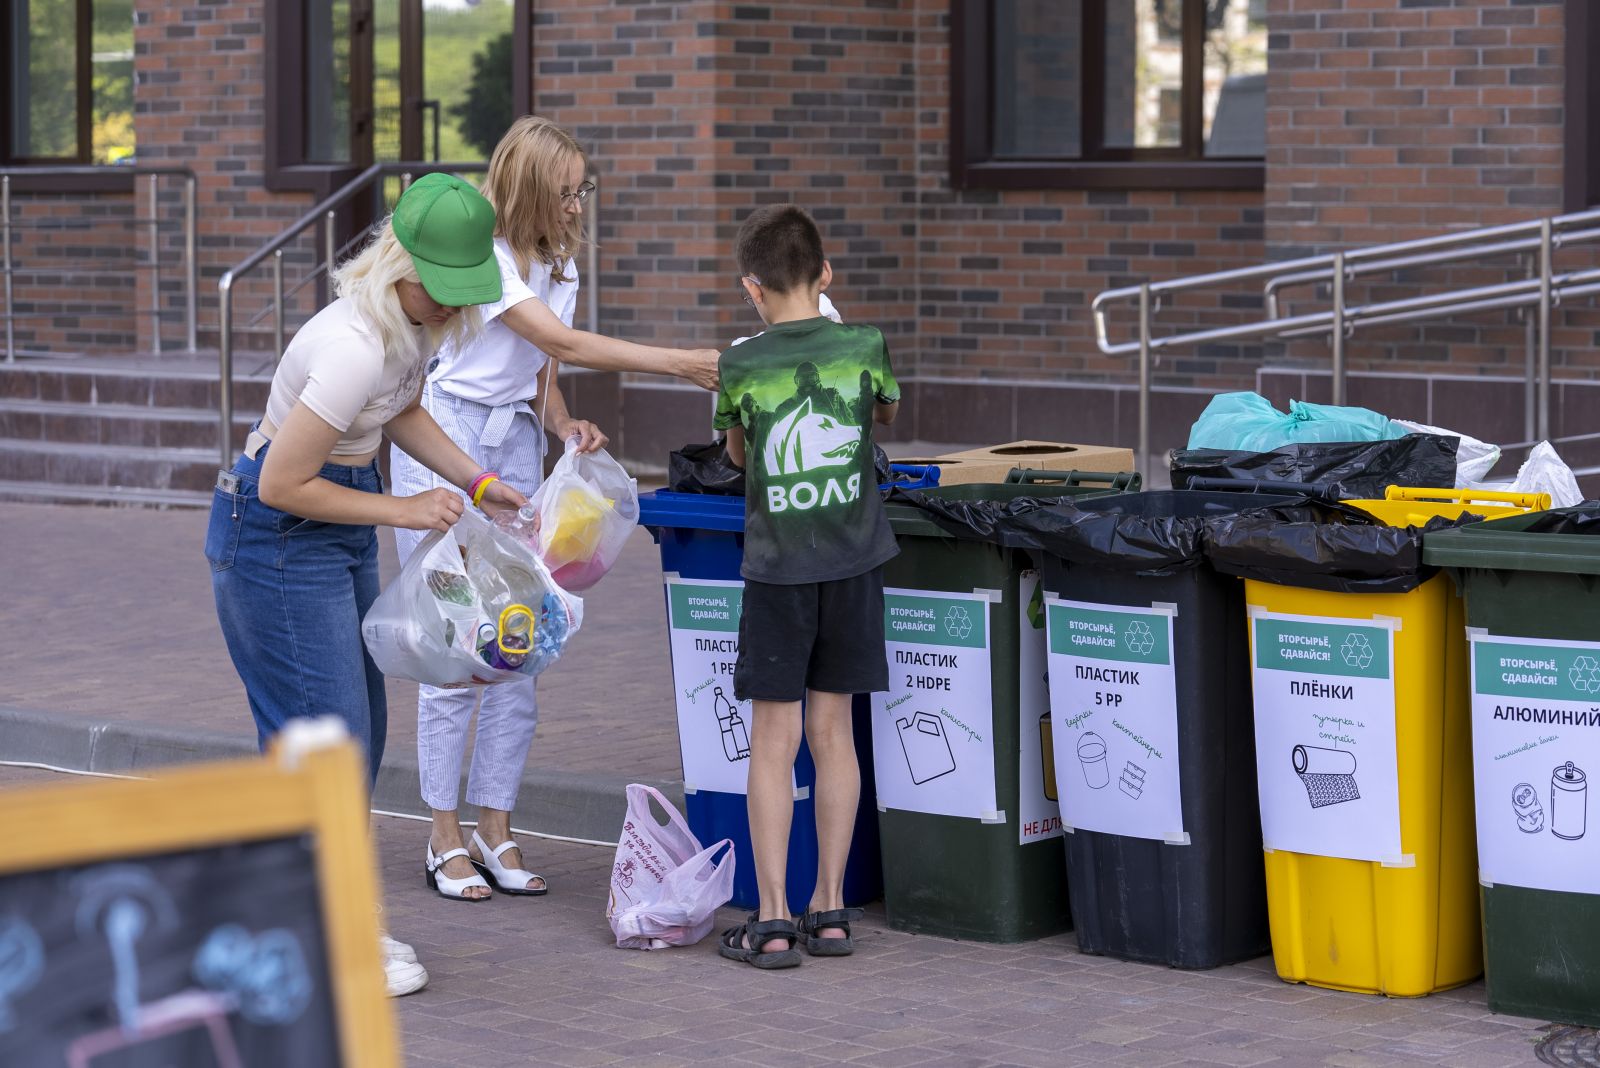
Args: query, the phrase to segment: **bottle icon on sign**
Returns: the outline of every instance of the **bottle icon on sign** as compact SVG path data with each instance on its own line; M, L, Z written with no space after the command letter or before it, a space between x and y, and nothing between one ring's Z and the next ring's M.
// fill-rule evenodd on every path
M719 686L714 691L714 709L717 719L725 757L730 762L748 758L750 754L750 748L747 727L736 707L724 694Z

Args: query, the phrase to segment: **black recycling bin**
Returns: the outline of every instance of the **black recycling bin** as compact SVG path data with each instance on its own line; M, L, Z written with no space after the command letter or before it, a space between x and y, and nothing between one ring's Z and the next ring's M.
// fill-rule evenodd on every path
M1084 499L1025 518L1026 535L1040 551L1048 633L1050 698L1062 820L1071 832L1066 837L1067 881L1075 930L1081 951L1183 968L1209 968L1261 956L1270 948L1256 781L1255 747L1243 582L1215 572L1203 561L1201 535L1205 519L1301 500L1287 495L1252 492L1161 491Z

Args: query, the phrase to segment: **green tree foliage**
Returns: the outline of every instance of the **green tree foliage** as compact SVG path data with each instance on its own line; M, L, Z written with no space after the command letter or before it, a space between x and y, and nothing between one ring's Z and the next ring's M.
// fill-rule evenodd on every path
M508 32L491 40L472 59L472 77L464 99L449 108L447 113L457 120L461 137L485 158L489 156L500 138L514 119L510 90L513 60L513 35Z

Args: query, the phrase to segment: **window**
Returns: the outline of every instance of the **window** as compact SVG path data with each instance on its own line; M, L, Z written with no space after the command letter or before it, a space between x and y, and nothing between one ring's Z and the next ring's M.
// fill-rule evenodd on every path
M1267 48L1265 0L1052 0L1048 4L1003 0L952 0L952 181L959 188L1260 188L1263 182Z
M0 162L15 164L132 164L134 157L133 95L133 0L0 0L0 52L4 57L4 105L0 109Z
M400 160L468 160L485 157L508 125L531 103L532 0L276 0L267 6L267 185L274 191L303 190L326 194L370 163Z

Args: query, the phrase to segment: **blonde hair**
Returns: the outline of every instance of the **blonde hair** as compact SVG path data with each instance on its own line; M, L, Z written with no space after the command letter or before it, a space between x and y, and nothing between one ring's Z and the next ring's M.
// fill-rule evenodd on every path
M426 329L429 342L426 353L418 347L416 332L400 302L395 283L406 281L421 284L410 254L393 234L392 217L384 219L372 238L357 255L334 269L333 276L334 296L352 301L361 318L378 333L386 357L414 360L430 354L446 344L464 342L481 327L481 318L476 307L465 307L443 327Z
M534 261L549 267L554 281L569 282L562 269L566 260L576 256L583 245L582 217L565 211L560 189L563 176L574 159L586 162L587 157L573 136L549 119L526 114L514 122L499 142L492 155L481 191L494 207L497 219L496 234L506 240L520 272L526 278Z

